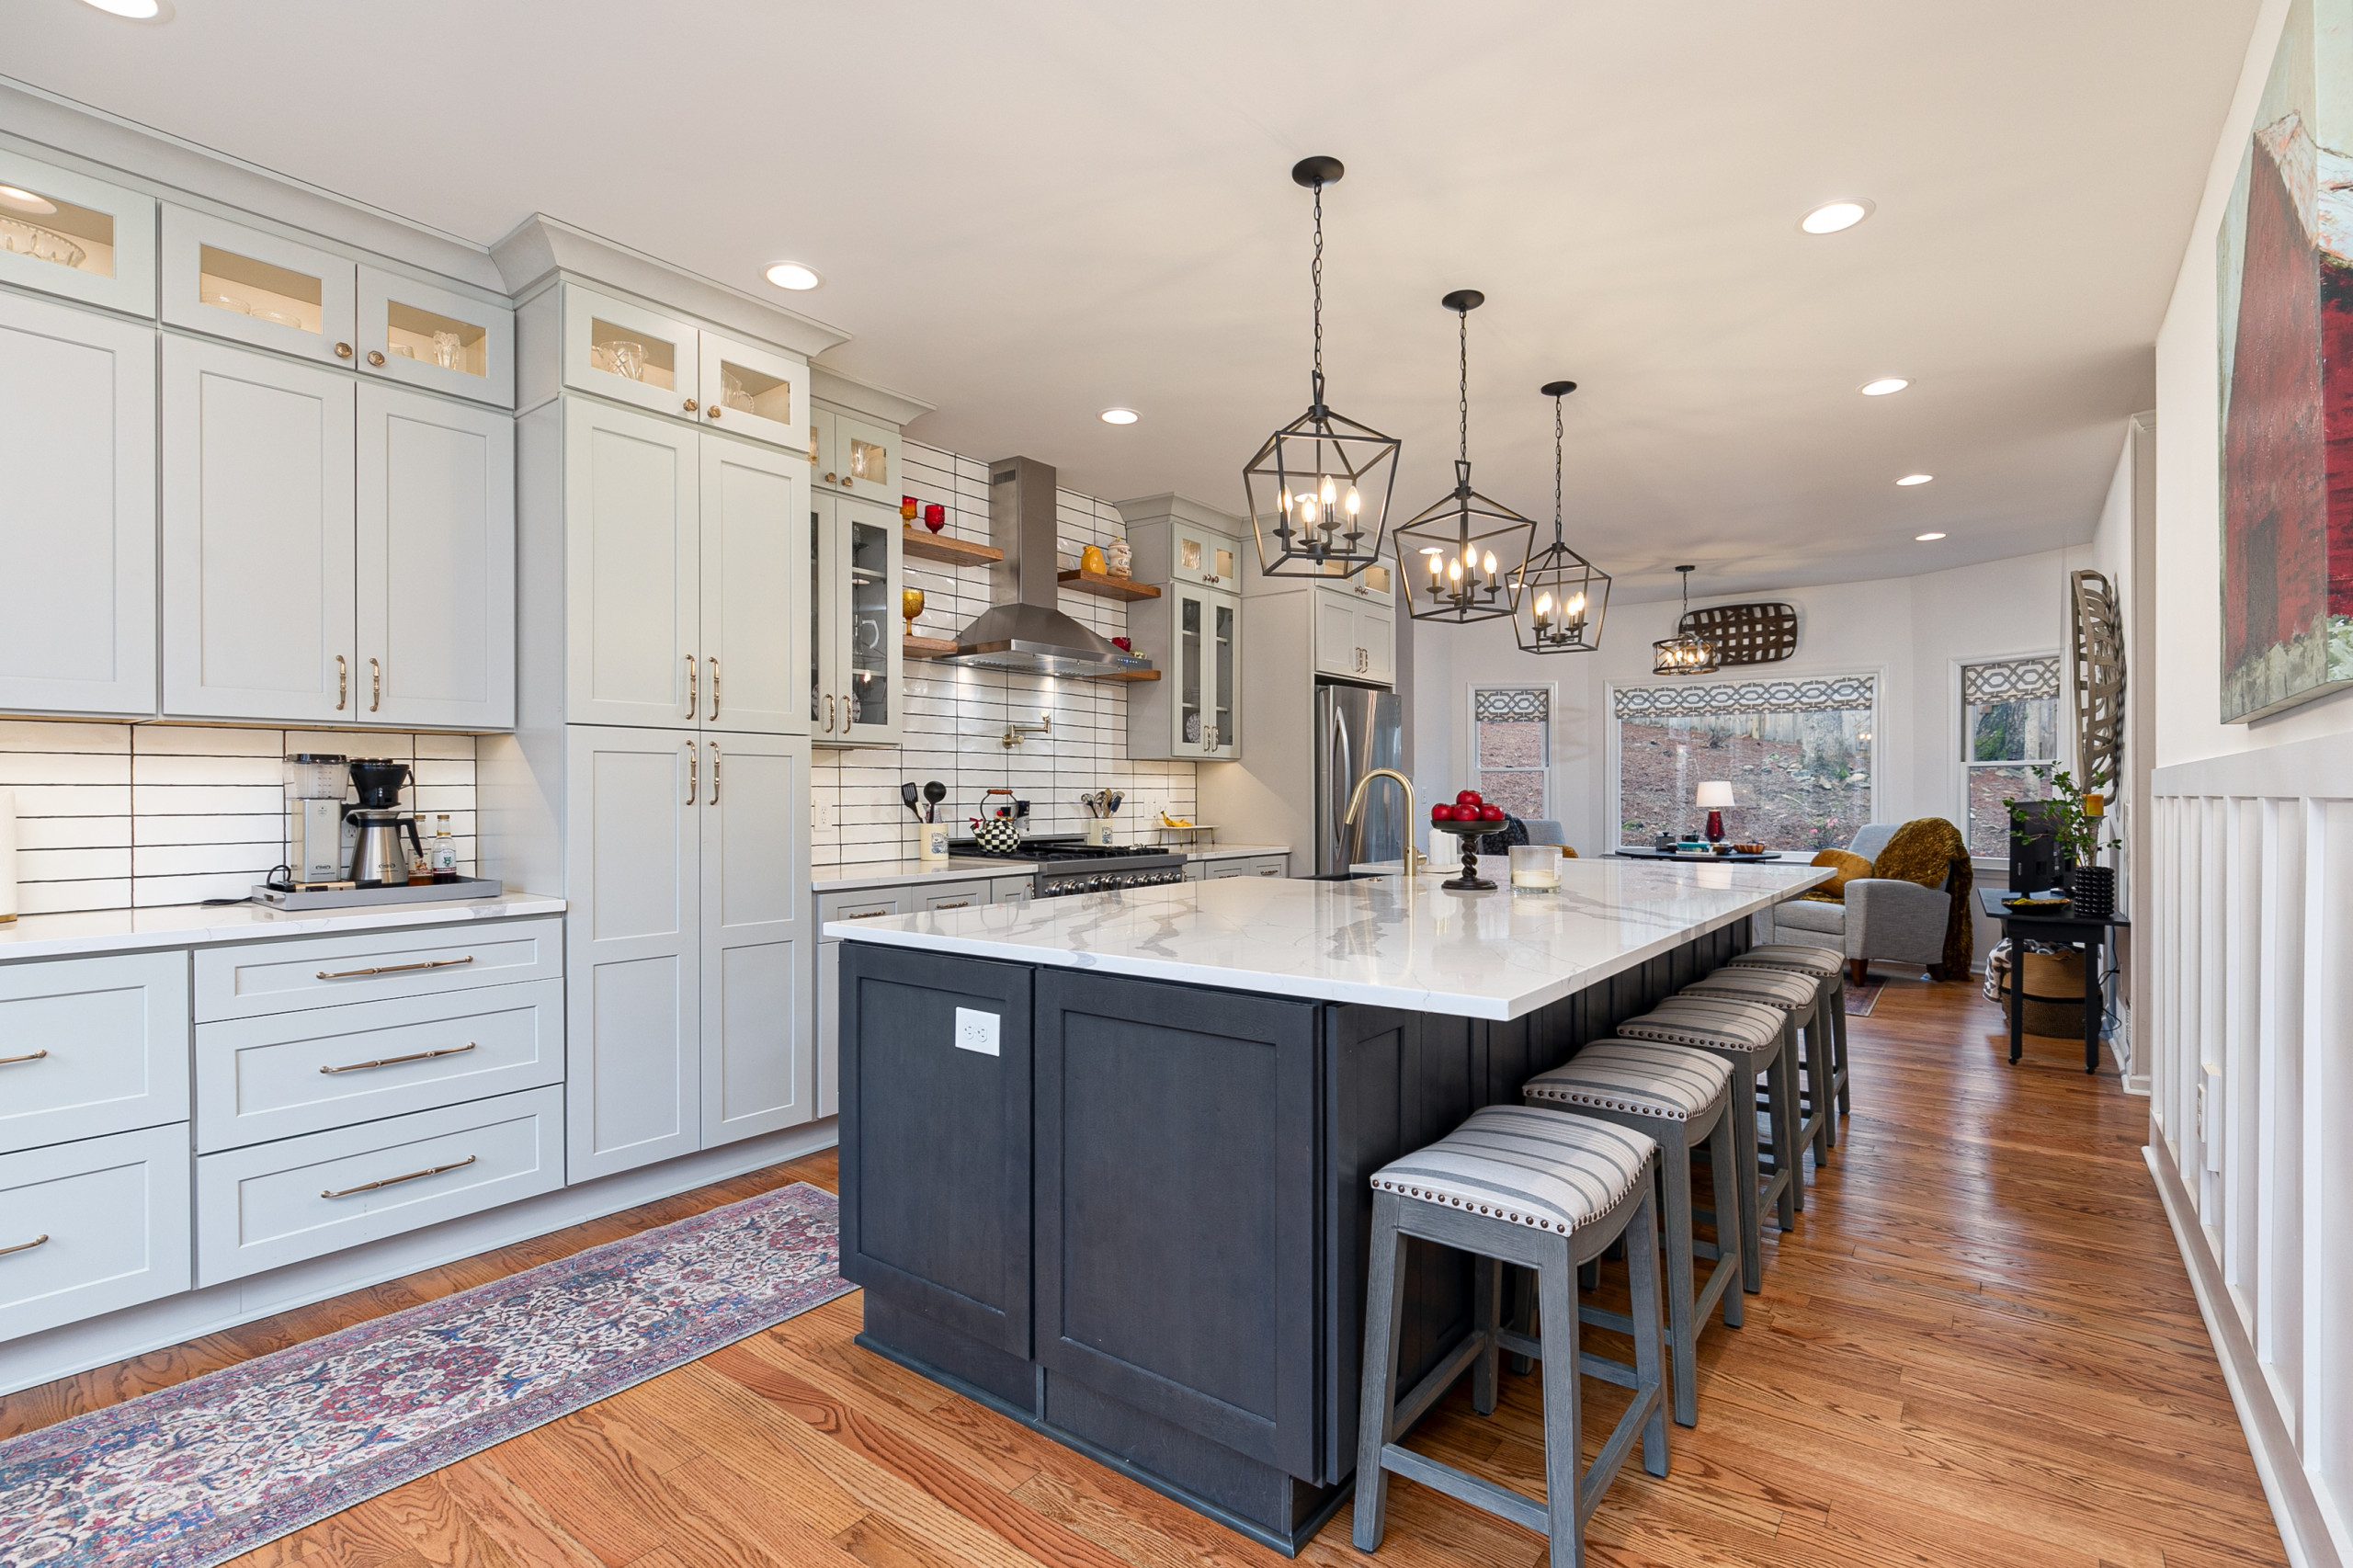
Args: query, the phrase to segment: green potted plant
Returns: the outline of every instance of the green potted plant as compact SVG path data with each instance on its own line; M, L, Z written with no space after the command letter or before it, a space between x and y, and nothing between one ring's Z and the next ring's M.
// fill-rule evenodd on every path
M2050 766L2029 769L2048 785L2049 796L2040 801L2004 800L2016 831L2024 807L2040 807L2041 814L2040 827L2052 835L2060 864L2060 882L2071 892L2076 915L2104 916L2113 910L2114 869L2096 864L2100 850L2122 843L2109 832L2104 796L2099 790L2083 790L2066 769Z

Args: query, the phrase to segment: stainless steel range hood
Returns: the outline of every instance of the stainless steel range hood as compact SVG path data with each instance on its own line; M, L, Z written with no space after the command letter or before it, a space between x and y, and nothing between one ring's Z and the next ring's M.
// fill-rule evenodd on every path
M1088 677L1152 668L1149 661L1125 653L1059 609L1056 470L1034 460L1015 456L991 463L991 542L1003 552L1003 560L992 567L992 597L996 602L959 633L956 653L938 662L1023 673Z

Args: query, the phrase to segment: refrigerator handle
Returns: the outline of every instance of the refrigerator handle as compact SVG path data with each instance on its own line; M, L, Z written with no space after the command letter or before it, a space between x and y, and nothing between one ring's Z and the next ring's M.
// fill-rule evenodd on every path
M1335 860L1328 869L1334 871L1347 871L1351 863L1350 846L1362 835L1345 821L1347 805L1358 780L1358 770L1350 755L1348 725L1346 711L1336 700L1331 729L1333 756L1330 775L1333 797L1330 804Z

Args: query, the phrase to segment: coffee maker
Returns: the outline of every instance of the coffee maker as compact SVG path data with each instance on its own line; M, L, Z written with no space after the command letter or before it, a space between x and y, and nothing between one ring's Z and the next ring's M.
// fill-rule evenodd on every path
M347 809L349 816L358 825L358 835L352 851L349 880L362 886L405 885L411 881L411 846L419 860L425 854L415 820L401 810L400 792L409 775L408 765L389 759L355 759L349 763L350 777L359 794L358 805Z
M344 846L344 799L351 780L346 757L335 754L296 754L284 758L284 781L288 795L288 881L296 887L332 885L342 881L347 873Z

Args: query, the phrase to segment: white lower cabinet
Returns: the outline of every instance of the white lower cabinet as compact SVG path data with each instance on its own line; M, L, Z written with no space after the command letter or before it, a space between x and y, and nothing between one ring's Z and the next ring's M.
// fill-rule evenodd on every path
M561 976L563 971L563 922L556 915L524 919L452 924L201 949L195 960L195 1017L199 1023L404 997L430 995Z
M187 1125L179 1123L0 1155L0 1340L9 1339L188 1290L191 1285L188 1217L189 1158Z
M564 1088L552 1085L200 1156L196 1161L197 1280L209 1286L470 1214L563 1187Z
M790 736L720 735L706 741L674 732L574 725L566 733L569 1178L576 1183L814 1118L814 1067L807 1048L805 995L813 977L803 829L808 811L808 741Z
M188 954L182 949L165 952L25 963L0 968L0 1151L20 1150L188 1119Z

